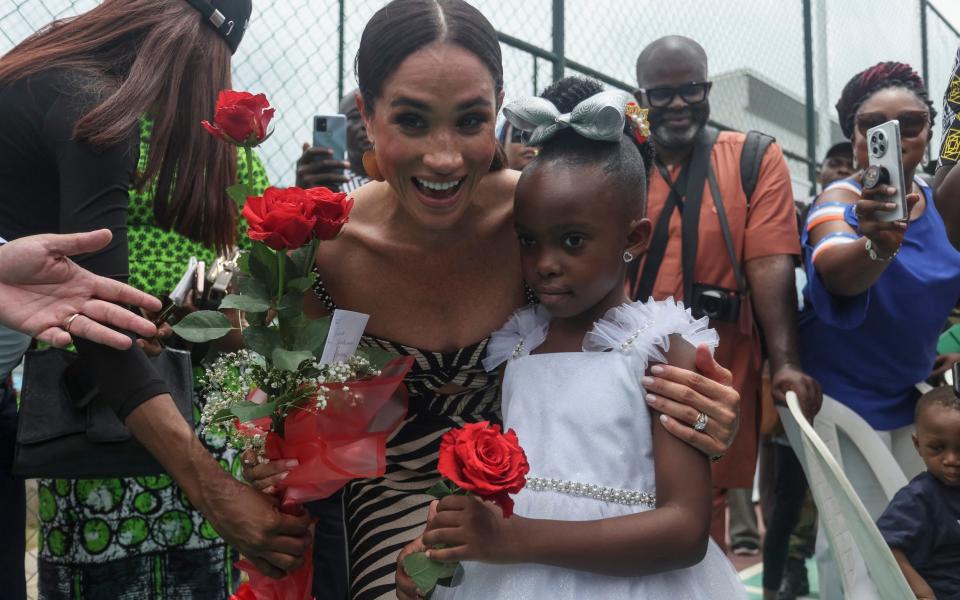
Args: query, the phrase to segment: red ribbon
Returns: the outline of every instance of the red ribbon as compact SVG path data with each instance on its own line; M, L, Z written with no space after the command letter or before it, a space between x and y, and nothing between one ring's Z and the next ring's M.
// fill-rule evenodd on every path
M383 476L386 465L386 441L407 415L407 389L401 382L415 361L411 356L394 358L385 365L378 377L344 384L325 384L327 406L322 411L300 410L288 415L284 423L284 438L271 431L267 435L265 453L270 460L296 459L300 462L276 487L283 495L281 508L285 513L301 510L302 503L329 497L351 480ZM251 581L242 585L230 599L310 600L313 575L312 549L308 549L302 566L282 579L276 580L262 575L249 560L240 560L236 566L248 574ZM240 430L262 433L270 428L269 418L246 424Z

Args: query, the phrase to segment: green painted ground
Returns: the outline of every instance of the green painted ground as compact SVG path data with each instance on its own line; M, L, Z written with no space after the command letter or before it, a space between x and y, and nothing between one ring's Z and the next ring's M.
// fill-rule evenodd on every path
M762 562L743 570L739 574L748 592L748 598L751 600L762 600ZM810 582L811 591L810 595L801 597L805 599L819 599L817 569L815 560L811 558L807 562L807 569Z

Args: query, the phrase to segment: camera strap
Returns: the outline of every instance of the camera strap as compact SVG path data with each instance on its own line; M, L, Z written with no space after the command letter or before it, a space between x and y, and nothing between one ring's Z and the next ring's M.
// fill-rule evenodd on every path
M720 193L719 186L711 164L708 169L708 181L711 189L711 193L717 210L717 214L728 255L736 280L737 290L742 296L746 291L746 285L741 271L739 262L736 257L732 236L727 218L723 201Z
M678 177L678 181L683 183L686 199L679 197L677 188L670 184L671 192L658 220L633 300L644 301L650 297L664 256L669 237L669 225L674 209L681 210L682 256L682 264L684 299L688 301L692 297L699 231L699 218L704 188L710 168L710 156L719 131L712 127L706 126L698 132L691 158ZM670 185L669 173L665 174L666 169L658 165L666 182ZM631 274L631 281L635 278L638 267L633 267Z

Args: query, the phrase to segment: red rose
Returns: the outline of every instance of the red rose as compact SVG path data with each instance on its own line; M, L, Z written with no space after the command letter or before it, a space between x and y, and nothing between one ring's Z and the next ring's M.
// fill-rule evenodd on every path
M487 422L465 424L462 428L449 430L441 440L438 469L441 474L460 487L486 500L494 502L500 506L505 517L512 516L513 502L507 494L519 492L524 486L529 468L525 455L513 430L501 434L500 425L491 425Z
M262 196L249 197L241 213L248 223L248 237L254 240L261 241L271 248L278 251L298 248L310 241L317 219L315 215L315 201L306 190L295 187L282 189L269 187Z
M202 122L203 127L210 133L219 139L236 145L251 147L258 145L267 137L267 128L275 113L275 109L271 108L269 102L264 94L253 95L247 92L238 92L230 90L222 90L218 98L213 125L207 121Z
M257 600L256 595L249 582L245 582L239 586L235 594L230 595L230 600Z
M344 224L348 221L348 217L354 203L353 199L347 199L347 193L336 193L324 187L317 187L307 191L315 202L313 215L317 218L313 233L314 237L320 240L330 240L336 238Z

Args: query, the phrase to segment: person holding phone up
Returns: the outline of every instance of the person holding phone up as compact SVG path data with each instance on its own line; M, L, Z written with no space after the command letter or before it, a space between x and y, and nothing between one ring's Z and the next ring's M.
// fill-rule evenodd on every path
M349 92L341 99L339 108L340 116L346 117L345 140L340 138L339 132L328 126L331 116L316 115L313 123L314 141L313 146L303 143L303 153L296 165L296 185L302 188L327 187L336 191L351 193L371 180L362 161L363 154L372 148L357 106L356 97L359 90L355 89ZM338 151L346 146L346 158Z
M950 244L931 189L915 174L929 144L935 112L921 77L907 64L885 61L857 74L847 83L836 106L842 130L853 144L855 162L860 170L868 167L868 131L889 121L898 120L902 145L902 167L907 189L899 190L881 181L869 188L863 170L826 188L809 211L802 235L808 279L799 321L802 368L820 381L825 395L850 407L869 423L891 449L909 479L924 469L911 441L917 392L915 384L926 379L934 368L937 338L960 294L960 254ZM840 440L844 471L874 519L884 510L884 494L862 456L841 436ZM818 543L821 590L839 588L835 567ZM907 220L885 221L885 212L898 208L896 202L906 202Z

